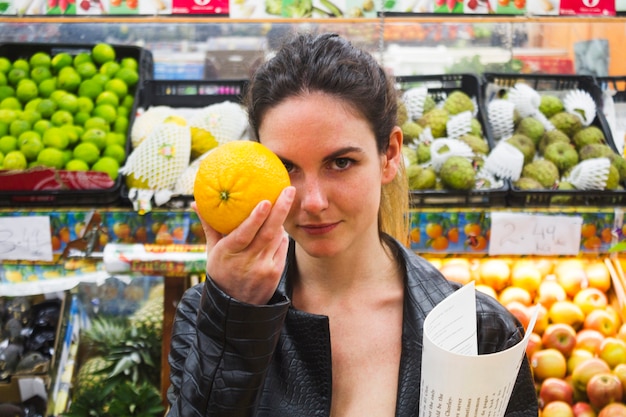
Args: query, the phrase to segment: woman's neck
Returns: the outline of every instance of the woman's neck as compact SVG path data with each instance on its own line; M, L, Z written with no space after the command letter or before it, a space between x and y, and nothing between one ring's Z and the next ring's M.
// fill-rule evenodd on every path
M296 247L297 271L293 276L292 285L293 291L292 298L294 306L299 309L313 313L324 314L325 309L338 303L344 305L347 298L351 302L356 302L384 298L387 289L395 291L402 286L402 276L392 250L379 240L376 245L372 245L369 249L358 251L349 251L333 258L313 258L304 253L301 248Z

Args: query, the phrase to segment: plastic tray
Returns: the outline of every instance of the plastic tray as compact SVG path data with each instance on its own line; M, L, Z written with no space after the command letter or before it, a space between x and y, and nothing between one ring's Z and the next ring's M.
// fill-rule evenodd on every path
M145 110L153 106L169 106L175 108L199 108L226 101L241 102L245 93L248 81L243 79L227 80L156 80L152 79L144 82L139 99L140 106ZM165 205L169 207L176 208L187 207L193 200L193 195L174 195ZM122 204L132 206L129 196L129 190L123 182L120 195Z
M592 124L600 128L603 132L609 146L616 152L616 148L609 125L602 111L603 106L602 91L594 77L583 75L534 74L484 73L482 86L485 106L500 90L511 88L518 82L524 82L540 93L545 92L559 93L568 90L578 89L588 92L596 102L597 108L597 114ZM626 202L626 192L618 190L604 190L592 191L574 190L570 191L554 190L521 190L510 184L507 205L516 207L539 206L563 206L578 205L591 206L618 205ZM491 125L487 128L491 131Z
M481 83L480 79L474 74L443 74L411 76L403 76L395 77L401 91L409 88L422 86L428 88L429 94L437 100L442 99L455 90L460 90L475 98L478 104L478 112L476 117L482 125L484 135L490 148L494 148L494 140L486 120L486 113L483 106ZM430 206L449 207L478 207L505 206L508 193L508 183L502 187L493 189L480 189L464 191L446 190L410 190L410 202L412 207Z
M119 202L120 191L122 183L122 177L118 176L111 187L90 189L63 189L31 191L27 190L20 190L0 191L0 206L97 206L112 205ZM1 43L0 48L0 56L8 58L12 61L21 58L27 59L37 52L46 52L53 56L59 53L64 52L74 55L84 52L90 52L95 44L61 44L39 43ZM128 57L135 58L139 65L139 79L134 92L134 105L129 117L129 126L133 123L139 98L139 92L143 83L153 77L153 58L151 52L141 47L124 45L113 45L116 52L116 61ZM127 137L126 145L127 155L130 150L130 141Z

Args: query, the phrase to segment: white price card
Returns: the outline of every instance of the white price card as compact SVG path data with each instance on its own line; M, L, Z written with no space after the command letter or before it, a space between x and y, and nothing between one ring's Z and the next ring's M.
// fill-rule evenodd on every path
M580 252L582 216L529 214L501 212L493 212L491 216L491 234L489 244L489 255L576 255Z
M47 216L5 216L0 218L0 261L5 260L15 260L42 261L51 262L53 258L50 224L50 218Z

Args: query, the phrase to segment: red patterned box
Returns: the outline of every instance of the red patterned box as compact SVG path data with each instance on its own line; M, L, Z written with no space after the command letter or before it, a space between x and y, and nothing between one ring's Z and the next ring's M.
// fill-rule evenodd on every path
M172 14L195 14L218 15L229 16L229 0L173 0L172 5Z
M616 13L615 8L615 0L561 0L560 9L560 15L575 15L598 16L615 16Z

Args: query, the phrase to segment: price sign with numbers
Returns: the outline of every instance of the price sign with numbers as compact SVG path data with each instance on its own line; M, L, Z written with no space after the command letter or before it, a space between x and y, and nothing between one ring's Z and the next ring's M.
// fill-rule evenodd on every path
M495 212L491 214L491 234L489 244L489 255L576 255L580 252L582 216L547 215Z
M52 261L53 257L50 224L50 218L47 216L7 216L5 217L0 217L0 261L5 260Z

